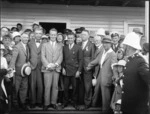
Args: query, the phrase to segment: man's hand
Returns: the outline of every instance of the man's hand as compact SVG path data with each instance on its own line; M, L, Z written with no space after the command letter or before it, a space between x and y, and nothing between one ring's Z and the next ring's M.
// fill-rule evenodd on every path
M81 72L77 71L75 77L75 78L79 78L80 77L80 73Z
M61 74L66 75L66 71L63 67L62 72L63 73Z
M91 70L91 69L88 65L86 68L87 71Z

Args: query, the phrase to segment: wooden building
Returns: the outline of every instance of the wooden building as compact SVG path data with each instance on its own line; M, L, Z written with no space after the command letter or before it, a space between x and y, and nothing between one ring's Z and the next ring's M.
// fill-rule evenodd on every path
M78 5L58 4L47 4L27 3L14 3L6 1L3 1L1 7L2 5L1 12L1 26L6 26L10 28L14 26L18 23L20 23L24 25L24 29L29 28L31 28L32 23L47 23L47 26L49 26L48 23L62 24L66 25L64 27L74 30L76 28L80 27L84 27L93 32L100 28L103 28L110 31L118 31L122 34L125 34L132 30L132 28L137 27L141 28L141 29L144 33L145 19L145 11L144 7L133 7L113 6L105 6L97 5L99 6L91 5Z

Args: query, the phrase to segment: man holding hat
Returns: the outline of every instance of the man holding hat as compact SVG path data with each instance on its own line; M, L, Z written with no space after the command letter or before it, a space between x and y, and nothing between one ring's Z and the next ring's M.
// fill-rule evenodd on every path
M28 46L29 44L30 56L30 61L32 70L31 75L29 79L30 80L29 82L30 88L30 92L29 92L31 96L30 100L31 106L31 108L34 108L36 104L36 102L39 107L43 106L42 105L43 91L43 80L41 72L42 63L41 60L41 54L42 40L41 38L43 34L43 29L41 28L37 28L34 30L35 38L36 39L32 39L29 43Z
M112 65L117 62L117 57L115 53L112 49L111 47L112 43L112 42L111 38L107 36L107 37L105 36L102 41L104 50L103 51L101 55L102 56L99 56L94 60L88 64L87 70L89 70L94 66L98 64L100 65L100 70L99 75L97 79L97 80L101 80L96 82L100 82L95 85L98 86L101 88L102 98L102 111L107 112L111 111L110 110L110 103L111 97L112 81L112 77L114 72L112 68ZM93 99L94 101L94 98Z
M12 58L10 62L9 68L14 69L15 69L16 73L15 74L15 94L13 100L14 105L17 110L19 107L19 103L20 105L21 103L21 107L23 110L27 110L28 109L26 105L26 101L28 86L28 74L29 76L31 72L29 60L29 50L27 45L29 38L28 34L24 33L21 36L21 42L20 42L16 45L15 46L13 50L13 54ZM20 103L19 102L20 100Z
M148 114L148 110L149 92L149 87L148 87L150 84L150 76L149 67L143 57L139 54L139 50L141 50L140 42L140 38L136 33L132 32L128 34L123 42L123 43L125 51L126 60L127 62L125 67L124 68L123 86L122 93L122 103L121 108L123 112L123 114Z

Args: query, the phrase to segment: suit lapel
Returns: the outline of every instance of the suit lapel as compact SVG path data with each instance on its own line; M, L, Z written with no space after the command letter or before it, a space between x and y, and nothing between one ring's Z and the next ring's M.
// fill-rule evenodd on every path
M37 48L37 52L40 53L41 51L42 43L39 44L41 45Z
M34 48L35 52L37 52L37 48L35 40L33 40L31 44L31 47Z
M86 50L89 45L90 42L88 41L83 50L84 52Z
M106 62L109 57L111 52L107 53L107 54L105 58L103 64Z
M21 42L20 41L20 46L22 49L25 55L27 55L26 51Z

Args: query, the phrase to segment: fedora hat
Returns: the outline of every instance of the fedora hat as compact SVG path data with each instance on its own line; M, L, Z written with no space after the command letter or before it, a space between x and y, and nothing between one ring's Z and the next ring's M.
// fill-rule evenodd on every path
M131 32L127 34L123 42L121 43L129 46L130 46L138 50L141 50L142 49L140 45L140 40L142 39L138 36L140 35L138 35L134 32Z
M22 67L21 69L21 73L22 77L29 76L31 73L31 66L30 68L29 64L25 63Z
M113 43L111 38L108 36L106 38L106 36L102 39L102 43Z
M140 30L139 28L133 28L133 32L143 35L143 34Z

